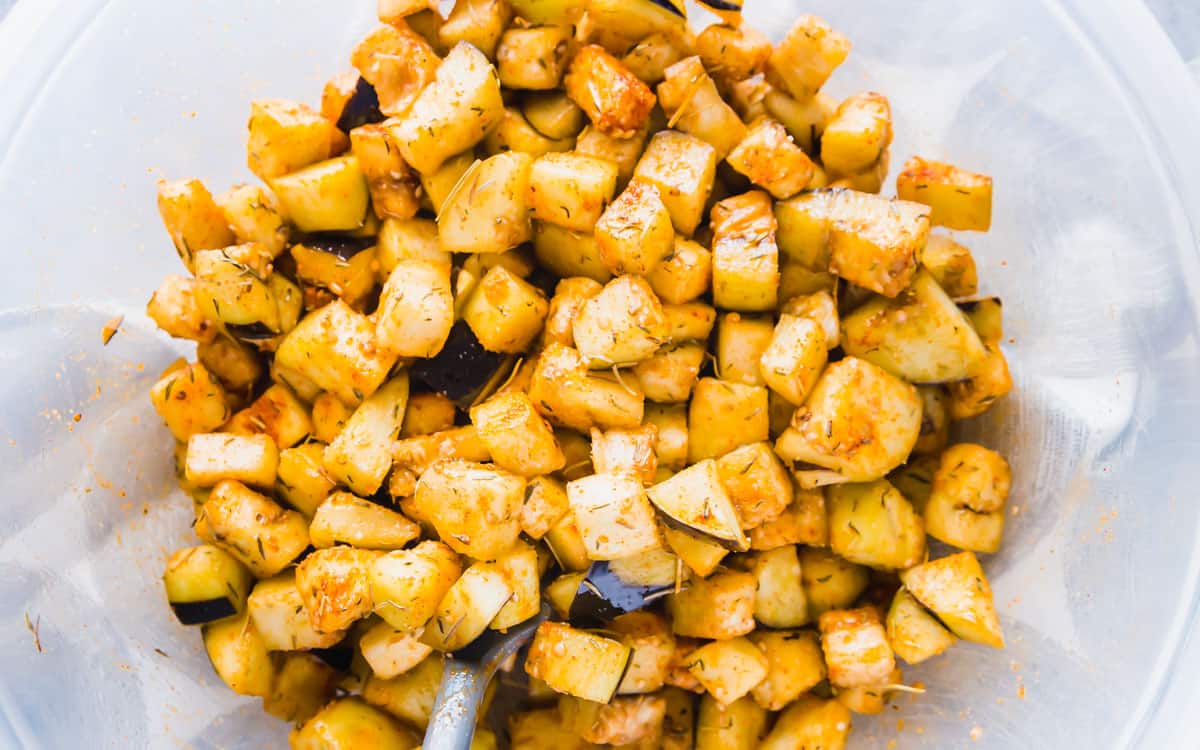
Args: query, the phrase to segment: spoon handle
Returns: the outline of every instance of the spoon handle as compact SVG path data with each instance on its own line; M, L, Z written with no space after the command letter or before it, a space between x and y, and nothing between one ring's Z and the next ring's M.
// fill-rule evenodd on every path
M441 687L437 695L421 750L469 750L476 725L476 716L492 672L482 665L451 658L445 662Z

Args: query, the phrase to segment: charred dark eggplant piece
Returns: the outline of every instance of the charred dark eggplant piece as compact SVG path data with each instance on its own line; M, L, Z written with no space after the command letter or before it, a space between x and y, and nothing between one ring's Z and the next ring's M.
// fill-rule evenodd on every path
M465 321L459 320L453 327L443 348L434 358L415 361L410 370L411 376L435 391L441 393L465 408L470 405L473 396L493 379L496 373L509 359L507 355L486 351Z
M336 124L337 128L346 133L363 125L381 122L386 119L380 109L378 96L374 87L360 76L354 91L346 102Z

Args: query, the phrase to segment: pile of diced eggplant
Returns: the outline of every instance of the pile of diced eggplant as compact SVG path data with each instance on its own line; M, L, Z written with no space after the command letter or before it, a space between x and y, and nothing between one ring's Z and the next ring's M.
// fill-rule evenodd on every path
M196 361L173 364L152 389L152 402L174 436L180 485L195 499L197 545L171 554L163 580L179 622L199 626L215 671L238 694L261 697L266 711L293 724L292 748L408 750L420 744L446 657L553 609L501 683L525 691L526 710L508 716L506 738L480 727L473 747L734 749L843 748L855 713L877 713L904 684L899 667L936 657L958 640L1004 645L990 587L976 555L1000 548L1011 476L1004 457L978 444L948 444L952 422L979 416L1010 390L998 298L980 297L972 253L946 230L988 230L991 217L991 178L914 156L905 163L892 197L881 196L893 130L888 99L870 91L837 102L820 90L851 49L847 38L815 16L801 16L777 45L741 21L739 3L714 2L718 21L695 33L675 0L458 0L445 19L424 0L378 0L380 24L353 49L350 70L327 83L319 107L267 99L251 104L247 165L260 180L213 196L198 179L160 183L159 210L185 268L155 291L146 311L169 335L197 342ZM959 550L930 559L927 536Z

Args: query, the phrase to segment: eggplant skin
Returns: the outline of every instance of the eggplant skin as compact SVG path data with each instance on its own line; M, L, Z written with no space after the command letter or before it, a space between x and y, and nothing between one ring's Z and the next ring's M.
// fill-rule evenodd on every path
M348 133L352 130L363 125L381 122L386 119L381 111L377 93L373 86L360 76L354 91L348 99L336 124L337 128L343 132Z
M699 0L700 4L711 9L719 11L741 12L743 4L742 0Z
M296 245L303 245L310 249L335 255L344 260L349 260L356 255L376 244L373 238L362 238L352 237L335 233L313 233L304 236L292 243Z
M226 330L235 338L244 342L255 342L269 340L280 335L273 331L264 324L259 322L248 324L233 324L229 323L225 324Z
M683 2L674 2L671 0L650 0L651 4L656 5L665 10L673 14L682 18L686 18L686 11ZM722 0L717 0L721 9L730 9L723 7L728 4ZM719 7L710 3L703 3L710 6ZM740 3L738 5L735 9L740 10Z
M413 378L456 402L462 402L486 384L505 361L507 355L486 351L465 321L459 320L454 325L441 351L433 358L414 362L410 371Z
M656 599L673 590L673 585L659 586L631 585L621 580L609 567L606 561L594 562L582 581L572 602L568 619L574 624L601 625L622 614L644 608Z
M170 605L180 623L184 625L197 625L217 621L237 614L237 609L227 596L219 598L192 602L171 602Z
M349 672L355 651L353 646L342 644L327 648L310 650L310 653L332 668L340 672Z

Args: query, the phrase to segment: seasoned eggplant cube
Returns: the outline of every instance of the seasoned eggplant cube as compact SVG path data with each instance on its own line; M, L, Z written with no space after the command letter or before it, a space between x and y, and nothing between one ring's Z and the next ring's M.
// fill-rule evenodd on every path
M283 339L276 352L276 362L302 375L324 390L333 392L346 405L356 405L375 392L384 381L396 358L379 347L371 320L338 299L305 317L296 328Z
M383 550L400 549L420 535L420 527L399 513L346 492L335 492L319 505L313 517L309 531L312 544L319 549L346 543L360 549Z
M556 691L594 702L606 703L614 696L629 663L631 649L619 641L556 622L544 622L538 628L526 658L525 669L530 676L543 680Z
M678 471L686 465L688 436L687 427L687 410L683 404L652 404L646 406L644 414L644 425L655 427L655 439L653 448L658 466L673 471Z
M413 378L458 403L469 402L469 397L478 391L493 378L504 361L503 355L489 351L482 346L466 322L460 320L453 326L441 351L431 359L418 361L412 365L411 374Z
M926 245L921 254L921 263L948 295L957 298L973 296L978 292L978 279L976 265L970 250L947 235L938 233L930 235Z
M600 293L585 302L573 326L574 339L580 353L590 366L600 368L636 363L651 356L668 337L667 321L661 304L644 278L627 274L609 282Z
M193 269L193 256L195 252L207 249L218 249L234 244L236 239L222 211L214 201L212 195L199 179L159 182L157 189L157 206L164 225L171 238L182 261L189 271Z
M423 193L422 198L422 207L437 214L465 175L478 161L473 148L448 157L434 171L421 173L419 177ZM441 251L439 238L435 247Z
M924 524L912 506L894 486L882 479L874 482L832 485L826 491L832 551L849 561L883 570L905 569L922 561L926 552Z
M592 564L587 555L587 551L572 514L568 511L545 535L544 539L554 558L563 569L570 571L587 571Z
M399 261L390 273L381 293L375 324L376 339L380 346L399 356L412 357L436 357L446 344L454 322L454 302L451 290L449 267L441 263L427 260L412 259Z
M334 123L304 104L274 99L252 101L247 150L247 164L251 172L267 182L329 158L333 153L333 146L342 137Z
M381 386L363 401L347 421L343 428L325 450L324 461L327 474L361 496L370 496L378 490L392 465L392 442L398 438L401 428L409 391L408 374L403 372Z
M792 503L793 491L791 479L783 465L766 441L743 446L726 454L717 460L716 465L721 482L731 498L743 528L747 530L753 529L778 517Z
M241 325L262 324L273 334L282 331L278 305L265 279L272 271L270 254L261 246L252 243L215 250L200 250L194 256L194 270L197 280L196 297L205 317L227 324Z
M310 624L319 632L329 632L345 629L358 620L370 614L374 606L369 578L373 562L380 553L343 546L314 550L296 567L296 584L308 612Z
M151 402L177 441L185 441L193 434L213 432L229 419L228 396L224 388L213 378L208 369L198 363L193 363L168 372L151 389Z
M1011 485L1011 471L1008 464L1000 454L978 445L964 443L952 446L943 451L924 510L925 526L930 536L959 548L976 552L991 553L998 551L1002 537L1005 519L1005 505Z
M201 545L178 550L169 557L163 579L168 601L181 624L192 625L207 623L235 615L245 610L247 597L254 579L251 573L231 555L213 545Z
M781 307L780 315L791 315L811 319L819 324L824 335L826 348L831 350L839 346L841 325L836 301L830 292L823 290L808 294L792 297Z
M313 426L313 436L318 440L326 443L331 442L342 429L349 418L353 413L354 409L344 404L334 393L322 392L313 401L311 415Z
M1002 300L998 297L988 297L958 304L960 308L965 313L981 339L985 344L995 346L1000 344L1003 337L1003 315Z
M503 86L512 89L548 90L558 88L566 68L569 44L572 36L570 26L536 26L529 28L510 28L501 35L496 52L498 75Z
M710 218L713 235L713 301L718 308L752 312L776 309L779 280L779 252L775 240L777 226L770 197L763 191L752 191L747 193L722 200L713 207Z
M190 436L188 441L186 465L186 475L189 482L201 487L210 487L225 479L235 480L260 487L272 487L275 482L278 463L278 450L272 438L264 434L246 437L224 433L203 433Z
M834 214L829 230L830 271L852 283L893 298L909 285L916 271L918 257L928 238L930 209L918 203L888 199L854 191L840 191L835 199Z
M675 236L669 213L661 198L659 190L655 186L634 181L609 205L594 223L594 232L597 250L605 267L614 274L629 273L646 274L672 252Z
M675 648L675 638L671 631L670 624L660 615L646 611L636 611L617 616L609 625L609 629L619 634L632 649L630 664L618 688L618 695L654 693L663 687Z
M491 457L478 435L476 428L471 425L449 429L436 433L398 441L392 445L396 469L392 474L389 490L395 497L406 497L415 491L416 475L422 474L433 465L445 461L489 461ZM397 473L402 470L412 473L411 484L397 480ZM406 492L396 492L403 484L409 484Z
M933 477L940 465L940 455L913 455L906 464L889 474L888 479L913 505L917 512L923 514L931 493Z
M778 246L786 261L798 263L813 270L825 270L829 264L829 232L839 194L830 190L815 190L775 203L774 212L778 223L777 238Z
M423 731L427 726L441 681L444 659L440 653L433 653L415 667L393 679L383 679L373 675L368 676L362 688L362 696L364 700L408 725ZM406 747L415 747L411 743Z
M557 141L574 139L585 128L586 115L563 91L531 92L525 96L521 112L531 127L546 138ZM589 154L588 155L620 163L619 159L612 159L606 154Z
M262 377L264 371L258 350L227 336L218 336L211 341L198 343L197 358L207 368L230 390L246 392ZM293 425L290 412L288 418L289 428ZM304 419L309 419L305 412ZM303 439L303 434L296 439ZM312 429L308 427L305 434Z
M961 380L973 374L987 356L984 346L966 317L929 273L919 270L910 287L893 299L877 298L858 308L842 321L842 346L847 353L867 360L906 380L916 383L935 383Z
M592 231L614 195L617 178L617 168L614 163L594 157L575 153L550 153L540 157L532 164L529 180L528 206L533 219L555 224L570 230L585 232Z
M695 750L757 750L767 730L769 715L749 696L744 697L728 706L724 706L711 695L705 694L700 699L695 731ZM802 748L804 745L788 745L787 748Z
M661 403L682 403L688 400L697 382L698 375L706 357L706 351L703 343L691 342L661 349L635 366L633 371L647 399Z
M202 635L205 649L214 669L224 682L237 694L262 697L269 694L274 676L274 667L266 645L244 611L241 615L204 625Z
M453 264L451 255L441 250L436 223L432 220L423 218L414 218L405 220L385 219L382 224L377 239L376 258L379 264L379 278L385 281L395 267L404 260L416 260L432 262L448 268Z
M511 392L495 396L470 410L471 418L497 466L523 476L532 477L557 471L565 466L565 458L551 428L536 410L526 393Z
M352 131L365 125L376 124L387 119L380 108L379 96L373 85L359 74L354 79L353 87L342 102L337 114L336 125L341 131L349 135ZM323 98L323 115L324 113L324 96Z
M495 564L504 576L510 587L511 592L506 602L490 623L489 627L496 630L504 631L537 615L541 608L541 585L540 581L541 569L538 551L532 546L519 541L509 552L499 558Z
M335 695L340 676L337 671L313 655L302 653L288 653L277 656L277 666L270 693L263 697L263 711L288 723L304 724L332 700Z
M761 650L752 642L743 637L736 637L731 639L715 641L704 646L691 653L689 669L708 693L723 705L728 705L747 694L765 678L768 672L768 660Z
M749 543L744 534L733 502L721 481L716 462L710 459L704 459L647 490L647 497L663 516L666 522L680 530L738 551L749 549Z
M802 580L811 615L816 616L831 610L847 608L854 603L870 583L870 572L868 568L847 561L826 550L813 547L802 547L799 553L802 571Z
M905 164L903 171L897 176L897 195L902 199L925 204L932 209L931 221L935 225L953 229L986 231L990 228L992 205L992 177L967 171L950 164L912 156Z
M711 284L712 270L712 254L700 244L684 238L676 236L671 252L656 266L647 273L646 277L652 288L663 302L669 304L681 304L693 301L708 291Z
M410 549L393 551L375 558L369 573L370 587L374 596L375 613L399 631L411 632L419 628L433 616L446 593L461 574L462 566L458 557L447 545L433 541L425 541Z
M525 500L520 513L521 532L535 540L541 539L561 520L569 513L569 503L564 486L558 479L542 476L531 479L527 484Z
M528 393L539 412L554 424L585 432L594 427L604 429L636 427L641 424L644 407L644 394L633 385L623 380L619 381L614 377L588 373L585 363L578 351L552 343L540 354L531 378ZM573 465L568 457L568 466Z
M629 476L596 474L567 483L566 489L573 516L584 542L588 557L594 560L609 560L625 558L646 553L661 546L654 511L639 480Z
M668 126L706 142L713 147L717 161L724 159L746 135L746 128L738 115L722 98L715 84L698 56L691 56L673 64L664 71L664 79L657 88L659 102L668 119Z
M607 282L612 276L603 263L593 235L571 231L553 224L535 222L533 243L535 254L539 263L550 272L561 277L585 277L601 283Z
M747 636L763 653L767 662L767 676L752 689L753 699L765 709L775 711L780 710L810 690L826 677L826 669L824 659L817 633L811 630L785 630L779 631L759 630Z
M802 149L793 142L791 137L780 123L768 117L762 117L751 124L744 137L727 157L729 165L756 185L765 189L775 198L781 200L789 198L808 186L815 172L815 166Z
M159 327L173 337L192 340L202 343L211 342L217 334L218 328L215 321L209 319L197 299L198 282L194 278L172 275L166 277L147 303L146 313Z
M713 72L713 76L721 90L728 92L735 84L762 73L772 52L772 44L768 37L747 25L713 24L705 28L695 39L694 48L707 69Z
M641 746L634 743L648 742L657 747L653 740L661 737L662 725L666 707L665 699L657 696L618 697L605 704L565 695L558 698L558 709L563 726L587 742L619 746Z
M921 400L915 388L876 366L855 357L847 357L827 366L804 404L797 409L790 427L776 440L775 451L786 461L800 461L836 471L850 481L871 481L881 478L906 460L919 436L921 421Z
M564 87L567 94L585 113L595 127L606 134L616 138L631 138L646 124L655 101L655 94L619 60L597 45L592 44L582 48L574 55L564 79Z
M458 42L438 67L434 80L421 91L404 117L387 129L407 163L422 174L431 174L446 160L471 148L482 140L485 132L503 116L503 102L500 92L500 84L494 68L483 52L466 42Z
M426 40L403 23L380 26L364 37L351 54L351 63L371 86L375 94L375 102L381 114L393 117L403 117L421 92L434 78L440 61L436 52ZM345 109L338 123L340 128L346 118ZM369 104L369 96L364 104Z
M456 0L450 12L437 35L442 46L449 48L460 43L467 42L480 50L489 58L495 58L498 43L504 30L512 19L513 10L507 0Z
M544 342L553 342L570 347L574 346L573 323L579 312L586 301L600 293L604 286L587 277L572 277L563 279L558 283L550 300L548 315L544 325L542 338Z
M823 750L844 750L851 727L851 714L848 708L836 700L824 700L815 696L802 696L783 711L769 733L757 747L761 750L793 750L797 748L819 748Z
M351 155L323 161L308 167L273 178L270 183L290 221L303 232L339 231L354 230L363 226L369 207L369 190L368 183L356 156Z
M796 99L777 88L770 88L765 94L762 102L767 114L779 121L786 128L797 144L810 156L818 156L820 148L819 140L829 120L833 117L839 103L832 97L822 92L808 98ZM809 187L819 187L824 183L823 170L817 170ZM769 73L768 81L775 77Z
M520 110L515 107L510 106L505 108L503 116L498 124L491 129L485 137L481 148L483 156L493 156L506 152L519 152L535 158L551 153L570 151L574 140L569 137L554 139L546 136L533 127Z
M895 654L909 664L918 664L942 653L957 641L956 637L916 600L908 590L902 587L897 592L888 611L886 618L887 637Z
M441 206L438 215L439 238L443 251L457 253L502 253L532 238L528 202L532 156L516 151L497 154L481 162L467 172Z
M751 573L729 571L715 574L706 579L692 580L687 588L667 598L667 610L672 619L674 632L678 635L712 639L726 639L748 634L755 629L754 615L756 580Z
M462 312L462 316L481 345L489 351L508 353L522 353L531 345L541 331L549 309L548 303L540 290L501 266L495 266L489 270L472 292Z
M320 649L330 648L340 642L346 634L341 629L323 633L313 627L303 598L296 584L295 571L287 571L268 579L259 581L250 594L248 604L250 618L268 649L275 651L286 651Z
M830 683L837 687L853 688L885 684L895 667L894 657L878 614L874 608L867 607L854 610L835 610L823 613L818 620Z
M767 391L765 387L743 385L713 378L701 378L696 386L689 407L689 460L693 462L723 455L743 445L763 441L769 439L769 413Z
M352 750L363 747L369 747L378 750L407 750L420 740L417 735L383 711L373 707L354 696L337 699L322 709L290 737L291 750Z
M594 750L595 745L584 740L575 733L564 727L557 706L511 714L508 719L508 727L511 750L543 750L547 748L555 748L559 750Z
M797 296L807 295L820 292L833 293L837 288L839 278L826 271L813 271L798 263L791 261L784 261L780 271L780 278L778 294L778 299L786 301Z
M774 333L774 326L771 317L746 315L734 312L721 314L717 327L718 331L715 350L716 370L724 381L750 386L765 386L759 366L759 360L771 341Z
M618 165L618 186L628 183L634 173L635 167L643 153L649 131L649 122L631 136L620 138L609 135L594 126L586 126L576 139L575 152L610 161Z
M405 413L401 433L402 438L416 437L454 428L458 414L456 405L441 393L427 392L411 393Z
M766 385L793 405L800 406L811 391L827 361L827 348L823 329L819 323L809 318L799 317L785 314L781 316L769 345L762 353L759 364L761 375Z
M824 497L821 490L807 490L794 488L794 498L780 515L747 532L751 543L751 550L769 550L788 545L803 544L818 546L828 546L828 529Z
M948 384L950 396L950 412L952 417L957 420L970 418L987 412L996 401L1008 393L1013 388L1013 381L1004 355L997 344L985 344L987 354L983 361L968 379Z
M421 205L418 197L419 181L393 146L385 128L379 125L361 125L350 132L351 147L367 180L373 210L377 218L404 220L413 218Z
M604 431L593 429L591 434L592 463L596 474L613 474L630 476L648 485L653 483L657 470L657 460L654 448L657 437L657 429L652 425L644 425L635 429L616 429Z
M509 600L513 592L512 586L501 568L495 563L476 562L467 568L462 575L447 591L438 605L435 615L425 628L421 641L439 651L450 652L462 649L484 633L489 625Z
M716 311L713 307L702 302L691 302L675 305L664 305L663 309L667 322L667 343L676 344L691 341L706 342L710 335L716 321Z
M798 627L810 621L806 597L802 584L802 573L795 547L786 546L767 551L754 553L736 562L755 576L757 583L755 614L757 621L769 627L779 628Z
M395 629L386 622L380 621L371 626L362 636L359 642L359 649L374 675L384 679L391 679L407 672L418 665L434 650L410 634Z
M849 97L839 105L837 110L824 129L821 140L821 159L826 170L839 175L852 175L863 171L878 162L892 140L891 110L887 97L871 92Z
M684 55L684 45L666 33L656 33L642 39L627 52L621 59L623 63L632 73L649 86L654 86L663 80L666 68L682 59Z
M851 44L847 38L833 29L823 19L810 15L801 15L795 22L785 38L775 48L769 59L769 68L773 76L785 90L798 100L804 100L816 94L836 68L843 62L850 52Z
M633 173L635 182L646 183L657 188L663 203L666 207L675 230L686 237L692 236L703 219L705 209L714 186L718 156L718 150L700 137L681 132L667 130L654 134L638 161Z
M718 543L672 527L665 524L662 529L663 535L668 547L689 570L701 577L707 577L714 572L729 553L728 547Z
M526 484L523 478L493 467L462 461L450 461L434 465L422 474L416 489L415 500L421 514L431 519L441 538L456 551L481 560L491 560L511 548L520 533L519 517Z
M201 509L200 519L195 526L196 532L202 539L227 551L248 567L260 578L272 576L293 562L309 545L307 526L304 517L294 511L286 510L270 499L233 480L223 480L214 487Z

